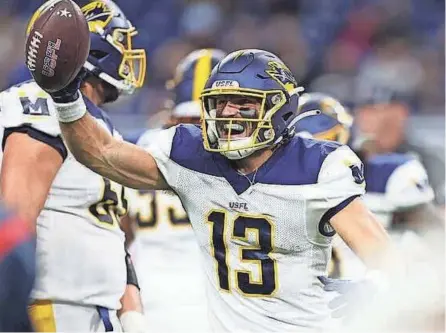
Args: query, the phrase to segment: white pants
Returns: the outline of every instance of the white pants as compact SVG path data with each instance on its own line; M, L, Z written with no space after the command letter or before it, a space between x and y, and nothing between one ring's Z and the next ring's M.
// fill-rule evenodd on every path
M115 310L110 310L103 308L99 309L99 307L79 305L68 303L54 302L46 300L37 300L29 306L30 317L36 331L43 332L82 332L103 332L107 331L122 332L121 326Z

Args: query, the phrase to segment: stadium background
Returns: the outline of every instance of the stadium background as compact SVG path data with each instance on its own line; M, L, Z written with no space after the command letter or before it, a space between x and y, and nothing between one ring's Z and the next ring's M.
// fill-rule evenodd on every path
M408 119L392 115L393 109L389 108L384 115L377 113L373 121L389 124L379 135L393 141L393 150L413 151L422 155L436 192L438 202L444 203L444 96L445 86L444 47L445 37L444 0L211 0L115 0L139 30L136 45L147 49L148 63L146 85L135 96L123 98L108 109L115 124L124 134L135 134L147 127L156 127L161 125L166 116L162 109L168 94L165 88L165 81L171 78L178 60L197 47L216 47L228 51L243 48L263 48L278 54L289 66L306 90L328 93L339 99L354 110L366 102L404 102L408 107ZM0 87L5 88L9 85L29 78L29 74L23 63L24 32L27 20L43 0L1 0L0 5ZM76 0L81 4L88 0ZM405 131L399 133L400 126Z

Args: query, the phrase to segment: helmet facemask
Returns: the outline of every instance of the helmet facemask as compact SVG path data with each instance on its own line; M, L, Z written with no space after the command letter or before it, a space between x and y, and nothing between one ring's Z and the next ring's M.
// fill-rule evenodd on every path
M272 116L286 103L286 98L284 92L279 90L273 91L263 91L251 89L208 89L202 92L202 127L205 149L212 152L219 152L231 160L241 159L250 155L256 151L271 146L274 139L275 135L271 120ZM235 117L225 117L221 115L222 109L217 103L222 100L226 100L230 102L233 97L244 99L244 98L258 102L258 108L254 109L250 108L246 109L240 108L238 112L239 116Z
M98 26L96 29L97 33L109 43L118 51L122 54L122 59L118 69L119 80L104 72L101 72L97 75L103 80L117 88L120 93L123 94L128 95L133 93L135 89L142 87L145 78L146 70L146 57L145 50L141 49L132 49L132 37L138 34L134 27L126 29L114 29L112 34L108 34ZM91 72L97 71L94 65L87 61L84 67Z

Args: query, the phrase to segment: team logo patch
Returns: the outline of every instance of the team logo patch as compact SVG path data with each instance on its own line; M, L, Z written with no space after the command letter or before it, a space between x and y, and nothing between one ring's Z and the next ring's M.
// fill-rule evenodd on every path
M269 68L265 72L269 75L275 80L289 92L297 88L297 82L292 73L286 65L280 62L272 61L268 63Z

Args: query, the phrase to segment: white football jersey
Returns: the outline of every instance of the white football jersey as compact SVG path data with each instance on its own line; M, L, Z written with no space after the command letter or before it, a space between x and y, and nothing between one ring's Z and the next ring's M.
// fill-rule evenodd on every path
M134 242L131 247L132 256L137 272L146 316L153 330L157 332L202 332L207 331L207 311L204 279L199 248L197 243L187 215L179 198L172 192L160 191L128 190L129 200L129 214L137 223ZM136 144L146 147L151 138L156 134L157 130L149 130L143 134Z
M161 172L170 186L178 195L191 221L200 247L205 269L211 324L216 331L304 331L324 328L329 313L322 286L317 277L326 273L331 254L331 241L334 231L329 222L331 217L364 192L364 180L360 161L348 147L329 142L323 142L296 137L287 144L277 149L271 158L252 175L242 176L234 170L229 160L219 154L206 152L203 147L201 129L192 125L180 125L158 133L147 149L155 159Z
M393 214L399 211L415 207L419 205L431 202L434 198L434 194L433 189L429 185L427 173L421 163L410 155L393 153L374 156L365 163L365 178L367 186L364 201L370 210L383 225L387 229L391 228ZM355 279L363 277L367 269L360 260L347 246L338 236L334 240L336 255L339 261L338 263L340 276L344 278ZM413 232L405 231L395 231L389 230L389 232L397 245L404 247L410 246L414 249L418 249L422 247L422 241Z
M64 161L53 182L43 209L37 220L37 276L32 294L32 299L63 301L87 305L98 305L113 309L120 308L120 299L126 287L126 275L124 237L119 225L119 217L126 213L126 202L123 187L93 172L78 162L65 147L60 137L61 133L53 104L51 98L34 83L30 81L13 87L0 93L0 106L2 113L2 124L5 129L3 144L10 133L19 131L52 146L62 154ZM89 101L85 99L88 111L97 119L98 123L115 135L119 136L112 127L106 115Z

